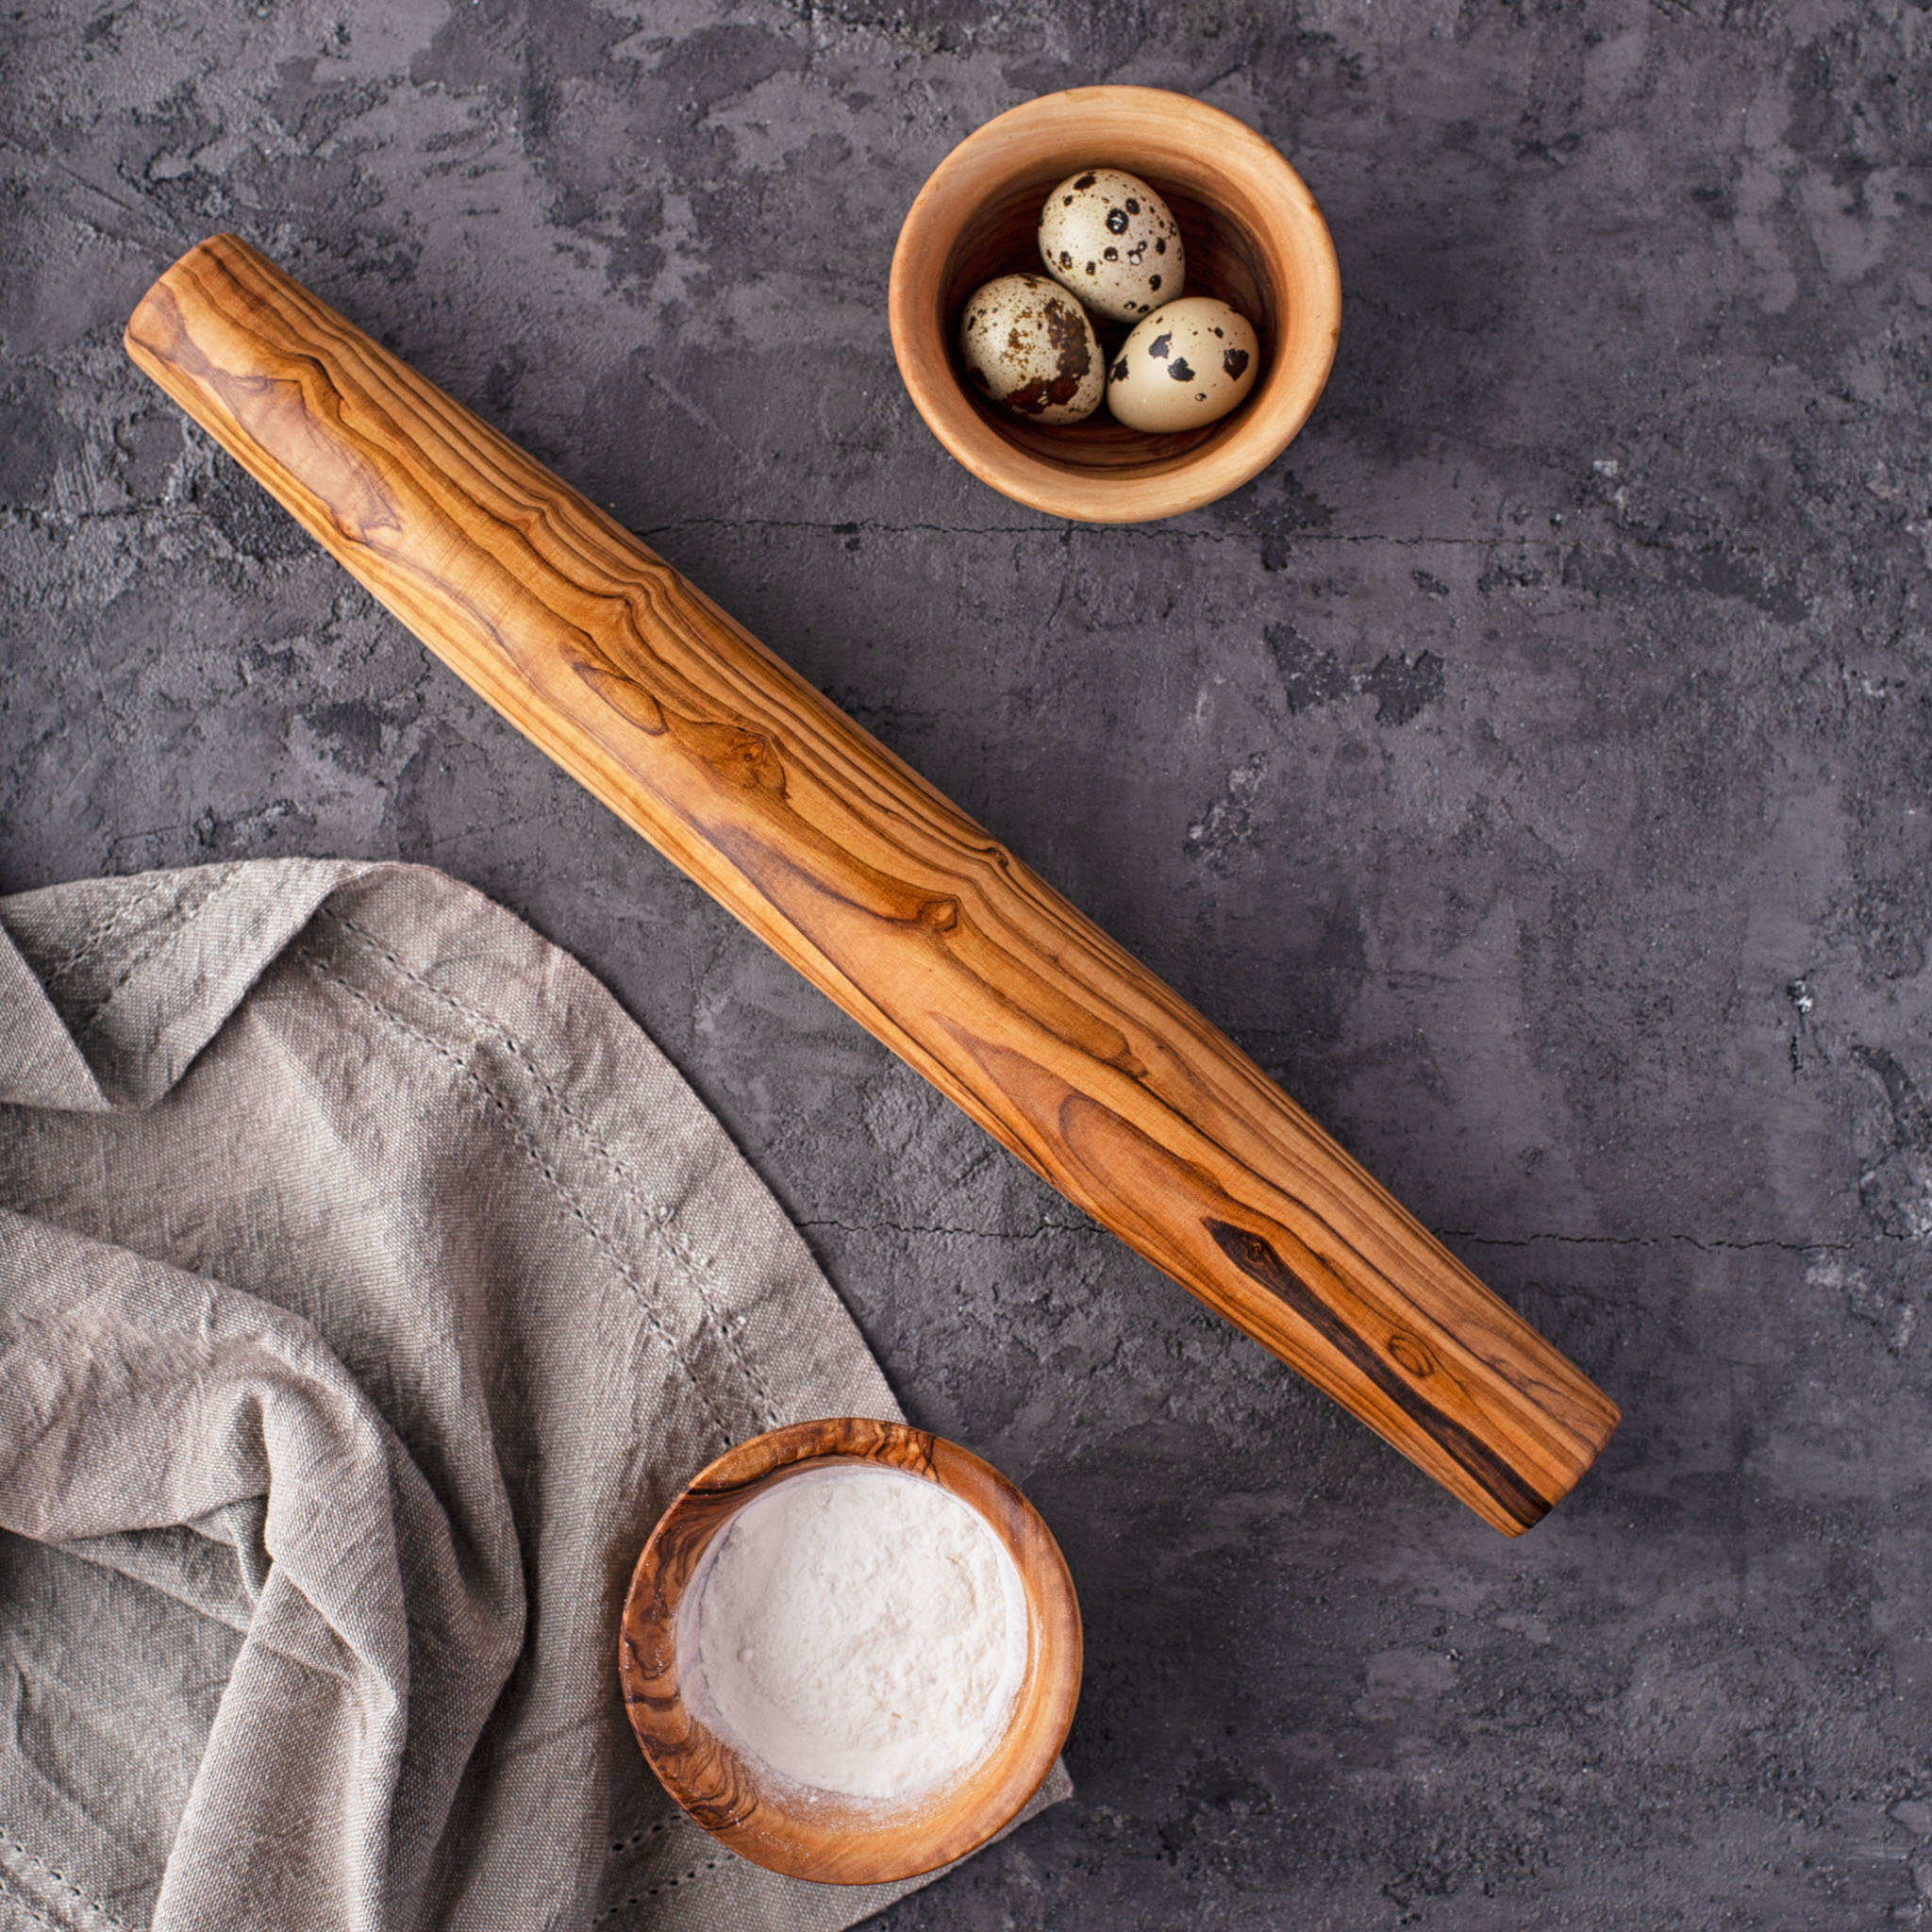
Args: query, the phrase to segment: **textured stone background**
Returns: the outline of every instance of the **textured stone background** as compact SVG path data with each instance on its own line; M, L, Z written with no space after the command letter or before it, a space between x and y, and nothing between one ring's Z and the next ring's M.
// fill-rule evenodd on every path
M1300 6L1055 0L467 0L30 3L0 20L0 889L236 854L346 853L428 860L498 895L602 974L717 1108L806 1231L918 1420L983 1450L1029 1488L1061 1536L1084 1595L1091 1669L1069 1755L1080 1796L878 1923L891 1928L1871 1927L1932 1910L1932 1428L1924 1245L1932 1222L1927 400L1932 313L1927 12L1896 0L1304 0ZM561 777L393 625L123 361L124 314L171 257L218 227L236 228L603 501L1223 1023L1461 1253L1623 1400L1627 1421L1596 1474L1532 1537L1508 1544L1037 1184ZM991 495L941 454L897 385L882 298L895 226L924 174L974 125L1033 92L1105 77L1190 90L1251 121L1302 169L1336 231L1348 307L1334 381L1305 435L1258 483L1211 509L1144 530L1070 528Z

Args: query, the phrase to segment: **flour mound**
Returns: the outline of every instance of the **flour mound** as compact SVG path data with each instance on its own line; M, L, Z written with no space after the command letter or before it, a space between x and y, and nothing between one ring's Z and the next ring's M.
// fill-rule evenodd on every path
M793 1476L754 1498L711 1545L679 1608L678 1643L685 1696L698 1716L731 1744L791 1784L853 1798L891 1803L917 1797L980 1760L1002 1735L1026 1663L1026 1619L1021 1582L1007 1550L975 1510L932 1483L891 1470L844 1465Z

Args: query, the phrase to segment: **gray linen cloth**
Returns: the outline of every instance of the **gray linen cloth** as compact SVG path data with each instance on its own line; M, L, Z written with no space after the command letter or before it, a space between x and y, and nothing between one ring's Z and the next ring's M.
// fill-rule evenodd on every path
M422 868L291 859L102 880L0 898L0 1930L203 1927L270 1932L648 1926L704 1932L831 1932L911 1888L828 1889L779 1879L726 1854L671 1805L641 1762L615 1697L615 1629L629 1564L675 1489L728 1443L791 1419L899 1411L849 1317L761 1184L666 1060L582 968L479 894Z

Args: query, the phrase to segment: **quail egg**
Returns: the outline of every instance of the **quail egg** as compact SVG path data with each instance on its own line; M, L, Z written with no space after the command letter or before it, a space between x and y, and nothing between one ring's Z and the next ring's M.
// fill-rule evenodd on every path
M1257 374L1258 345L1254 328L1236 309L1214 297L1192 296L1164 305L1135 326L1112 362L1107 398L1114 418L1132 428L1154 432L1182 430L1214 422L1237 407L1249 394Z
M1184 249L1178 226L1162 198L1140 178L1117 169L1094 167L1070 176L1054 189L1043 208L1038 233L1039 249L1049 274L1096 313L1110 320L1130 323L1183 292L1185 277Z
M972 381L990 400L1043 425L1083 421L1098 408L1106 386L1106 365L1091 323L1081 305L1055 282L1030 273L1001 276L978 289L965 304L959 337L960 353Z

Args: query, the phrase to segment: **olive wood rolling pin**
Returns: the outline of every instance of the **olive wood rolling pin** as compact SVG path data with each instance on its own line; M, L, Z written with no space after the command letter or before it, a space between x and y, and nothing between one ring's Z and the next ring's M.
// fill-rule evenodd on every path
M1521 1533L1573 1487L1616 1426L1615 1405L1436 1241L1223 1035L970 820L620 525L236 238L219 235L189 252L146 292L126 327L127 352L346 568L494 708L842 1008L1089 1214L1360 1418L1504 1533Z

